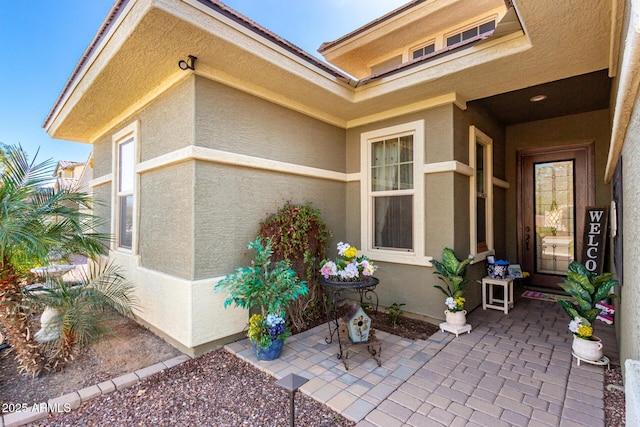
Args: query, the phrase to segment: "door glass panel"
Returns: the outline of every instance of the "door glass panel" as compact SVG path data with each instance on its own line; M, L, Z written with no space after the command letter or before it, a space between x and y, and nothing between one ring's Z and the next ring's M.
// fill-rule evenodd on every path
M535 220L536 232L535 236L536 260L536 273L565 275L569 264L575 257L575 224L574 179L574 162L572 160L544 163L538 163L534 165L535 199Z

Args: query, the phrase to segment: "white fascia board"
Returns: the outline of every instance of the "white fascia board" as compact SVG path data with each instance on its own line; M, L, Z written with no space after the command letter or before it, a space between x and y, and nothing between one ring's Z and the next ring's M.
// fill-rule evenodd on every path
M330 92L347 100L353 100L353 91L350 86L325 70L308 62L277 44L195 0L182 0L178 3L166 0L155 0L157 7L197 27L218 37L222 37L245 51L279 67L305 80L309 83L319 86ZM282 67L283 60L287 61L286 67ZM329 64L328 68L335 68ZM317 58L318 62L323 62Z

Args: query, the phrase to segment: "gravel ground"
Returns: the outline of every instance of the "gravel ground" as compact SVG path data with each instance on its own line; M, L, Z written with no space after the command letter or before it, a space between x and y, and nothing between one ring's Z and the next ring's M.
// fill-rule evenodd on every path
M131 426L280 426L289 425L289 396L287 392L274 384L273 378L223 350L219 350L188 361L151 377L130 388L97 398L84 404L77 410L39 421L36 426L104 426L108 425ZM297 393L295 398L296 426L353 426L354 424L322 404L301 393Z
M35 426L178 426L282 426L289 425L289 396L284 390L274 385L275 379L223 350L218 350L189 361L153 376L130 388L97 398L83 405L77 410L39 421ZM354 424L322 404L301 393L296 393L296 426L353 426ZM625 427L625 398L620 366L615 366L605 373L604 395L605 411L605 427Z
M626 425L625 420L625 396L623 386L623 381L620 366L614 366L609 371L605 371L605 387L604 394L605 416L605 425L608 427L622 427Z

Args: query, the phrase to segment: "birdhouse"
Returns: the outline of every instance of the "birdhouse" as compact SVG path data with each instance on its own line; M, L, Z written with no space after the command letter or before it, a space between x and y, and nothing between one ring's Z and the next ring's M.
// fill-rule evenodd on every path
M343 318L348 328L350 340L355 343L360 342L367 342L369 339L369 335L371 327L371 319L364 311L360 305L354 305Z

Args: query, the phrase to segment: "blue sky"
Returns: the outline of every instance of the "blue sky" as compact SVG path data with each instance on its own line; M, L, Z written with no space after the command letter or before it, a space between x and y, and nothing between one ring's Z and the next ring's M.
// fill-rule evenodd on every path
M0 103L0 143L11 145L21 144L32 157L39 148L38 159L85 161L91 151L91 145L51 139L44 130L42 124L78 61L95 35L113 4L113 0L0 0ZM227 0L226 4L313 55L318 56L317 49L324 41L331 41L404 4L409 0Z

